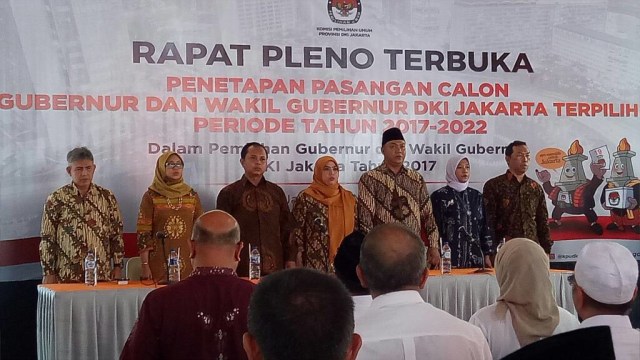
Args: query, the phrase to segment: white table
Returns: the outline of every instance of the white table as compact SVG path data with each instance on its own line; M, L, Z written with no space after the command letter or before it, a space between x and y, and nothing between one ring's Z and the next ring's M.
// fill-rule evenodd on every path
M38 358L42 360L47 359L69 360L104 359L117 359L137 318L138 312L144 299L155 286L145 286L138 282L133 282L128 285L117 285L113 283L101 283L96 287L90 287L83 284L38 285L37 332ZM421 290L422 297L428 302L464 320L468 320L474 312L483 307L495 303L500 291L494 274L472 274L473 270L455 270L453 275L430 275L425 289ZM563 271L552 271L551 276L558 305L574 313L571 291L567 278L571 272Z
M500 291L494 273L475 274L470 269L455 269L453 275L437 275L431 272L424 289L420 291L421 296L429 303L457 317L466 321L480 308L493 304L499 296ZM552 270L550 277L552 283L557 304L572 313L576 314L573 303L571 292L571 287L567 278L574 272Z
M38 285L37 326L38 359L80 360L97 359L117 359L137 318L139 310L146 295L153 290L155 286L145 286L137 282L126 285L118 285L114 283L100 283L95 288L81 284Z

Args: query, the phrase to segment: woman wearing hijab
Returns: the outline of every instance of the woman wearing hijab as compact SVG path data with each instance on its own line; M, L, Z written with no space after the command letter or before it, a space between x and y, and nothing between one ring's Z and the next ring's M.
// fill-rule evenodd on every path
M154 179L141 201L137 224L137 241L142 264L141 275L142 280L151 279L158 281L166 281L166 275L167 257L171 249L180 249L181 279L191 275L192 268L189 256L189 242L194 222L203 212L198 194L188 185L183 180L184 161L176 152L165 152L157 160ZM158 238L157 233L165 234L164 245L162 239Z
M452 266L456 268L471 268L483 266L483 257L485 267L492 267L490 256L492 241L486 221L482 196L478 190L468 187L470 175L470 165L467 157L455 156L448 160L446 168L446 177L447 185L432 193L431 198L433 206L434 215L443 244L447 241L451 249L452 261Z
M541 339L556 334L576 329L579 325L577 318L566 310L556 305L549 273L549 261L548 256L539 244L531 240L523 238L515 238L506 242L497 254L496 259L496 276L500 290L500 295L496 303L480 309L470 318L469 322L481 328L488 342L494 359L499 359L524 346Z
M353 231L355 222L355 197L351 192L345 189L338 183L339 173L338 163L333 157L325 156L317 160L314 167L313 182L297 196L292 212L295 222L295 227L291 236L298 248L298 261L303 266L320 270L326 272L333 272L333 260L342 239Z

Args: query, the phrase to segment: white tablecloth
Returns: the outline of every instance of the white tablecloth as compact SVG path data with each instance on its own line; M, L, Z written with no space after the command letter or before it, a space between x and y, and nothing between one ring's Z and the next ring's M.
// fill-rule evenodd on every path
M499 288L494 274L472 274L466 275L456 274L453 275L429 276L425 288L420 291L422 297L431 304L457 317L466 321L479 309L494 303L499 295ZM552 271L550 277L553 287L557 304L572 313L576 314L573 303L571 292L571 287L567 279L572 272L568 271ZM470 270L456 270L462 272L470 273Z
M147 294L155 288L151 286L143 286L139 283L130 285L100 284L95 288L80 284L38 285L37 333L38 358L64 360L117 359L138 315L142 303Z
M140 307L146 295L155 288L135 283L127 285L101 284L94 288L79 284L38 285L37 331L38 359L74 360L99 359L118 359L121 350L136 320ZM470 270L457 270L455 275L430 276L421 294L426 301L464 320L468 320L475 311L494 302L500 293L494 274L467 274ZM551 274L558 305L575 314L567 277L571 272L555 272Z

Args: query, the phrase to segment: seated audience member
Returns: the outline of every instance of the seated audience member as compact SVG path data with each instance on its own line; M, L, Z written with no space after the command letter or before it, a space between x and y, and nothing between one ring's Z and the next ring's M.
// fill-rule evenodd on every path
M254 285L250 282L239 278L235 272L243 245L240 241L240 232L238 224L232 216L223 211L215 210L204 214L196 220L190 244L191 248L190 256L195 270L189 277L178 283L154 290L145 299L140 310L138 319L122 351L120 359L247 359L242 347L242 337L247 328L247 316L249 301Z
M500 289L500 295L496 303L480 309L470 318L469 322L479 327L485 335L491 349L494 359L499 359L517 350L523 346L552 335L576 329L579 325L576 317L564 309L556 305L549 273L549 257L538 244L531 240L523 238L516 238L507 241L496 256L496 276Z
M248 320L248 331L243 338L243 345L250 360L354 360L361 344L360 336L354 334L353 305L351 297L345 287L335 278L319 271L306 268L298 268L277 272L262 279L251 299Z
M545 338L541 340L534 342L506 356L501 360L565 360L569 359L592 360L612 360L616 359L614 352L610 328L607 326L597 326L588 328L581 328Z
M580 327L585 328L595 326L610 326L616 359L640 359L640 333L639 329L633 329L628 315L632 304L637 295L638 265L631 252L623 246L614 242L606 241L587 244L578 255L573 282L573 297L574 305L582 322Z
M421 239L403 224L389 223L377 227L367 234L361 249L360 263L357 269L362 284L370 289L373 299L371 306L356 319L356 331L362 338L363 343L358 360L440 359L491 359L491 354L488 345L480 329L441 310L424 301L418 291L425 286L428 275L425 246Z
M368 289L363 288L357 276L356 268L360 260L360 250L364 237L360 231L355 231L343 239L334 259L335 274L347 288L351 294L354 302L354 318L357 318L364 309L368 308L371 303L372 299Z

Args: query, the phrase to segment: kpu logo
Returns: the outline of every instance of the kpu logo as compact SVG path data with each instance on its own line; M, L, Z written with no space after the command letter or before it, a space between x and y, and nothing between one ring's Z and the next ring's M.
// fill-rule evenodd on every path
M328 13L330 18L334 23L343 24L354 24L358 22L360 18L362 11L361 0L328 0Z

